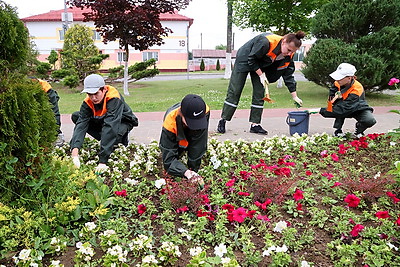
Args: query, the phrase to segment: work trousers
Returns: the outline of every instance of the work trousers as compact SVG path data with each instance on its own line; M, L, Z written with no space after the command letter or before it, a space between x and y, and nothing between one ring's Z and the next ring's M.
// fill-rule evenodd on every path
M373 115L371 110L363 110L355 112L349 116L341 118L335 118L333 128L337 129L341 129L344 123L346 118L353 118L357 121L355 129L356 133L363 133L366 129L371 127L376 124L376 121Z

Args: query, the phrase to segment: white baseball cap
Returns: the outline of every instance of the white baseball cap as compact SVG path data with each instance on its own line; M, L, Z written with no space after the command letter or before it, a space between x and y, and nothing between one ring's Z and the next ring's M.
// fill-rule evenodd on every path
M348 76L354 76L356 71L357 71L355 67L352 65L348 63L341 63L334 72L329 75L336 81L340 80Z
M97 74L90 74L92 75L88 75L84 80L84 87L83 91L80 92L83 93L95 94L100 88L105 86L105 83L103 77Z

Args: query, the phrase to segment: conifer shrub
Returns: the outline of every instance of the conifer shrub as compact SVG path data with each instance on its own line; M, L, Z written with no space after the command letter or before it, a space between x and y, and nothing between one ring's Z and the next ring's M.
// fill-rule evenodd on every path
M205 70L205 66L204 59L202 59L200 65L200 70L203 71Z
M217 59L216 68L216 69L218 72L221 68L219 59Z
M56 138L56 122L47 96L38 83L33 82L17 74L9 74L8 76L4 75L0 79L0 185L2 193L1 198L10 200L15 198L29 190L29 183L40 175L41 171L41 164L48 159L47 152L51 149Z

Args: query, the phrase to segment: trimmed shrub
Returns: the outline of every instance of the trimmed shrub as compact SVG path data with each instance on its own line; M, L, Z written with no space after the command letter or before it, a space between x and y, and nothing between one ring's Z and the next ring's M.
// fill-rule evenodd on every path
M218 72L221 68L219 59L217 59L216 68L216 69Z
M201 62L200 66L200 70L203 71L205 70L205 66L204 59L202 59Z
M77 75L69 75L67 76L63 79L63 83L66 87L67 86L72 89L77 87L79 84L79 79Z

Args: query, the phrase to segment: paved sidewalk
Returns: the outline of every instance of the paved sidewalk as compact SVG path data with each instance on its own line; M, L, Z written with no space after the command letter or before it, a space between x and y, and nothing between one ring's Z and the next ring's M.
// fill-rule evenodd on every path
M242 139L249 141L259 140L277 135L279 136L283 135L290 136L289 127L286 122L288 112L297 110L295 109L265 109L263 113L262 124L263 128L270 132L267 136L255 134L249 132L250 124L248 121L250 110L237 110L231 121L226 124L227 133L223 134L219 134L216 130L218 122L220 118L221 110L212 110L210 119L209 136L222 141L229 139L231 140ZM145 112L141 113L135 113L139 120L139 126L134 128L130 133L130 142L144 143L147 144L154 140L159 140L164 112ZM365 133L385 133L400 126L399 121L400 117L398 114L388 111L392 110L400 110L400 106L393 106L389 107L374 107L374 115L377 121L376 125L366 131ZM327 119L318 114L311 114L309 124L309 135L326 132L332 135L333 131L332 125L335 119ZM65 140L69 142L72 136L74 125L70 118L71 114L61 114L61 120L62 124L61 128L65 136ZM347 132L354 132L355 119L346 119L343 130ZM308 108L302 108L298 110L305 110Z

